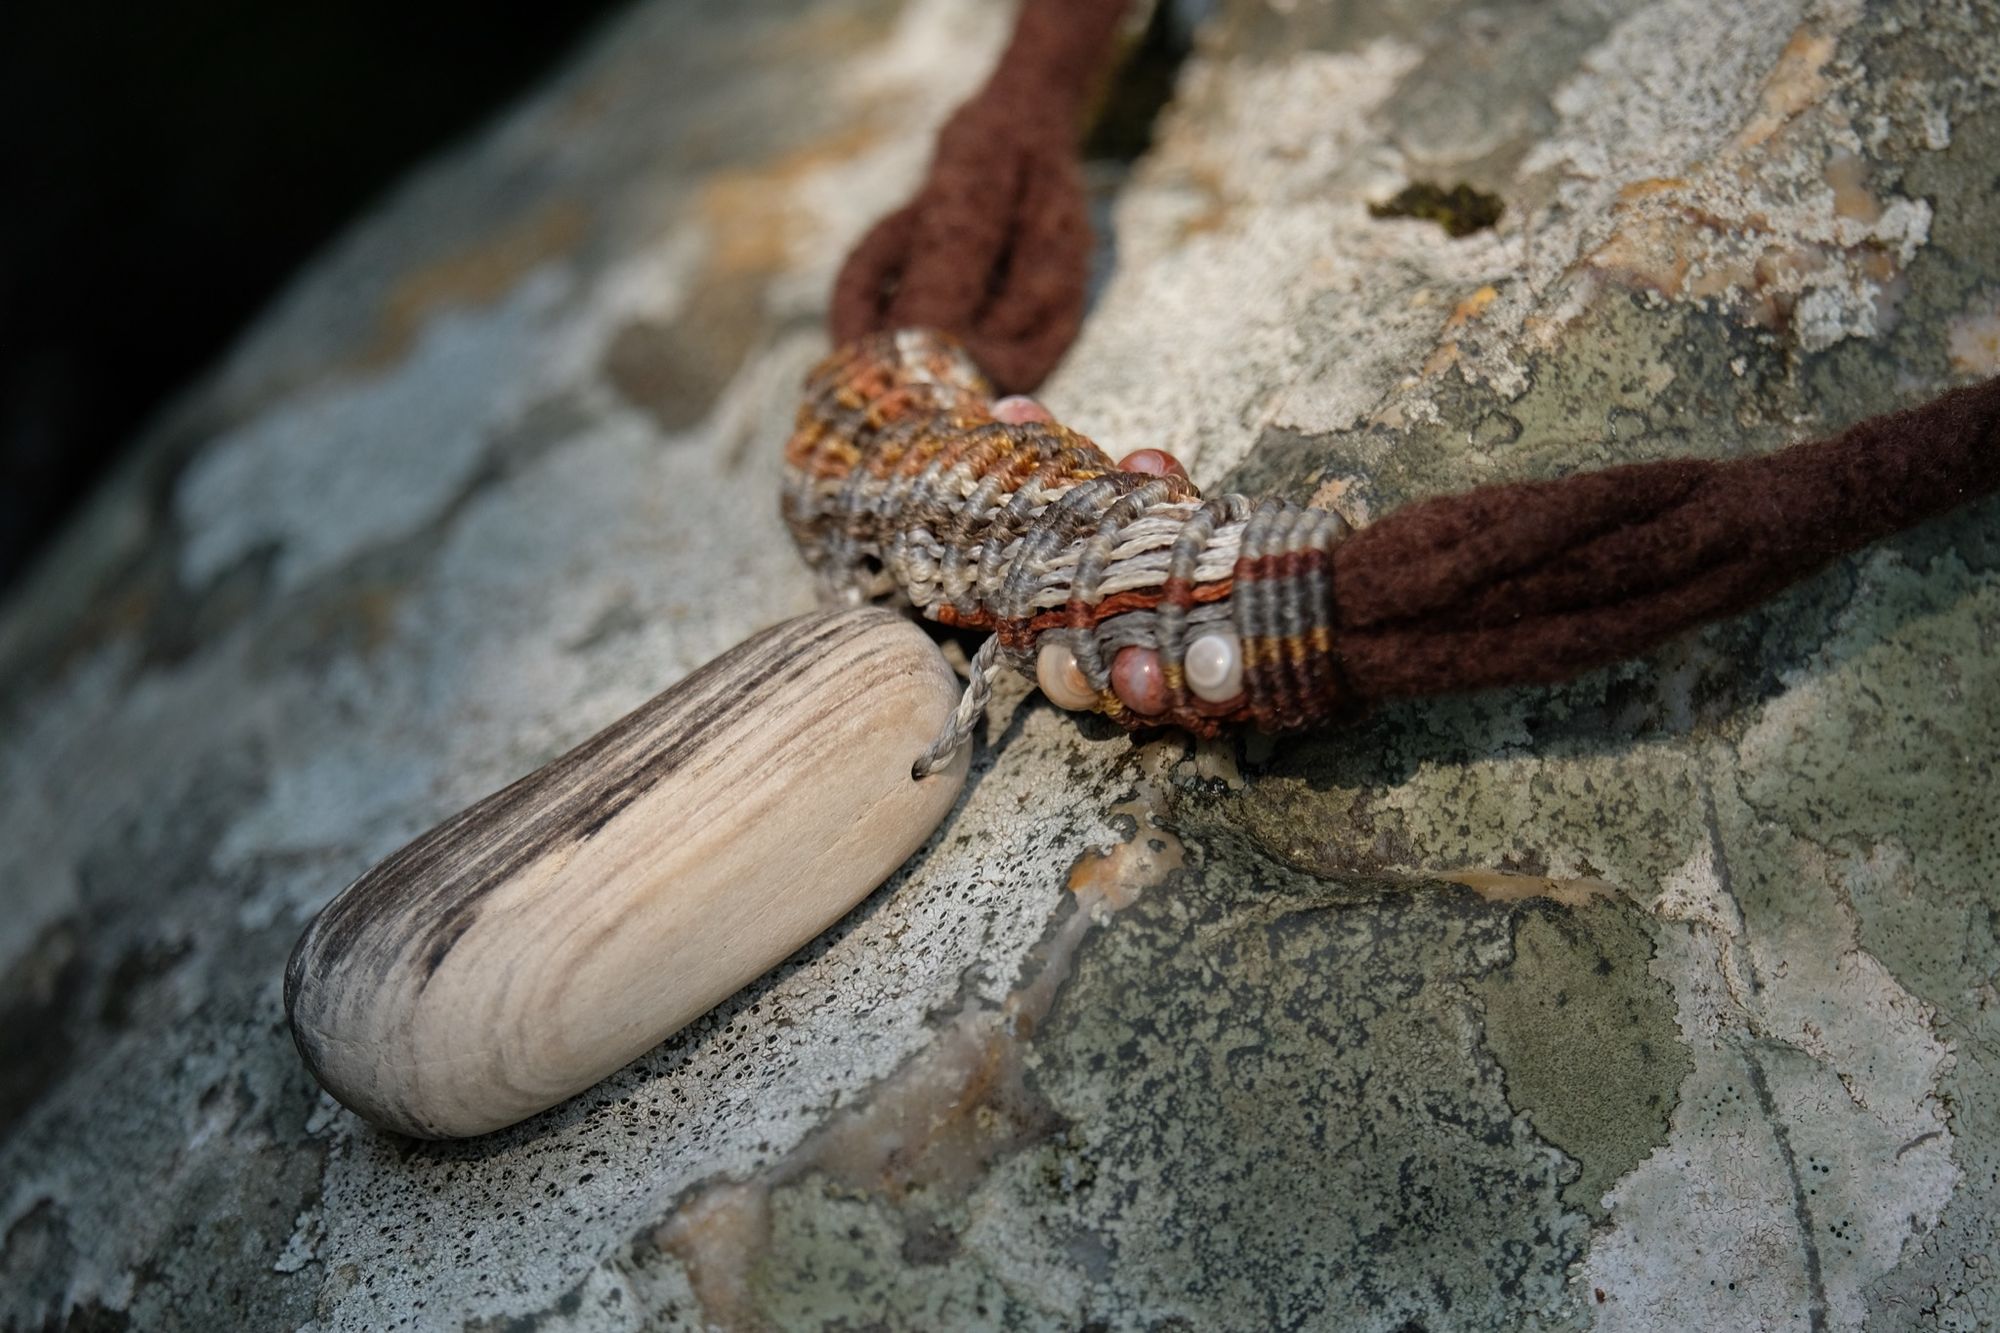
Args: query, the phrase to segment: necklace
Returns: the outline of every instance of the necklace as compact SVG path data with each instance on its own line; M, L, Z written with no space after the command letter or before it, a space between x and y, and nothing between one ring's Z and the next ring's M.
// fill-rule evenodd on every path
M482 1133L563 1099L645 1050L826 927L919 846L956 801L970 737L996 671L1028 673L1058 705L1100 712L1126 727L1305 729L1335 720L1376 700L1567 677L1747 606L1840 554L1995 488L2000 389L1991 383L1761 460L1653 464L1426 501L1353 533L1336 515L1294 504L1204 497L1165 459L1114 463L1084 438L995 393L1032 387L1076 333L1087 244L1071 143L1077 108L1108 43L1120 6L1029 0L995 79L945 126L929 182L860 244L835 290L836 353L814 373L787 458L786 516L808 561L843 599L896 598L935 622L988 631L962 694L927 637L904 617L867 607L800 619L750 640L574 751L435 829L349 887L308 929L287 973L287 1001L302 1054L328 1090L378 1124L426 1136Z

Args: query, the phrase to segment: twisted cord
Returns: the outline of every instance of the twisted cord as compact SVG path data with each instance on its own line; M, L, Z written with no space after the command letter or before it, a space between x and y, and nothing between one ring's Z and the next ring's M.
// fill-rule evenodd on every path
M989 636L981 645L970 662L967 686L946 727L913 765L912 775L918 782L949 765L961 747L968 743L991 698L993 680L1000 668L997 658L998 640Z

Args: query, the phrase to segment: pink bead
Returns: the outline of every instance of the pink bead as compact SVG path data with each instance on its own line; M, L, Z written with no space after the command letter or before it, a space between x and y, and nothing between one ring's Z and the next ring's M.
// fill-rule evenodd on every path
M995 400L990 409L991 416L997 421L1009 424L1024 424L1038 422L1052 422L1052 416L1036 399L1022 395L1011 395Z
M1155 448L1144 448L1129 453L1117 462L1118 469L1122 471L1162 476L1176 476L1184 478L1188 475L1183 466L1171 453Z
M1153 649L1130 645L1120 650L1112 662L1111 677L1113 689L1123 703L1133 711L1145 716L1155 716L1167 710L1169 699L1158 652Z

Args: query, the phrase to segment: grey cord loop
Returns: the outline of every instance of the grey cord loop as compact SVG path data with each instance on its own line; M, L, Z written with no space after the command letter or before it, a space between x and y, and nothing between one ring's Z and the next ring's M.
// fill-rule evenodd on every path
M972 732L983 715L991 696L993 679L998 672L997 660L999 641L997 636L988 636L971 659L968 682L959 702L945 728L913 766L912 777L919 781L950 764L960 748L968 743Z

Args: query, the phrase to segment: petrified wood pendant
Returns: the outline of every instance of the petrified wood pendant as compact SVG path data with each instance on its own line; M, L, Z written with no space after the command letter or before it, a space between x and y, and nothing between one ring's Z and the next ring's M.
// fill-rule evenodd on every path
M960 685L925 632L898 614L871 608L799 617L748 640L563 756L431 830L348 886L307 928L288 963L285 993L293 1034L305 1062L327 1091L372 1123L418 1137L463 1137L503 1127L571 1096L633 1059L777 963L852 908L922 844L953 806L966 774L966 756L919 782L911 764L946 725Z

